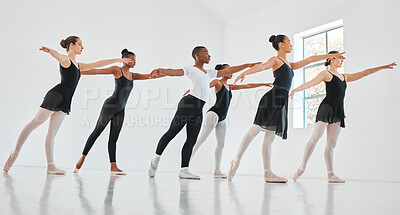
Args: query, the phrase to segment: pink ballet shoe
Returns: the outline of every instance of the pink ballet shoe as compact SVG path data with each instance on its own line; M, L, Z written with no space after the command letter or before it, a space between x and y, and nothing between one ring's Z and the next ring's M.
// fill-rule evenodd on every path
M240 163L240 161L236 159L232 160L231 163L230 168L228 173L227 178L229 181L232 181L233 178L236 173L237 170Z
M331 183L345 183L345 181L341 179L337 176L333 174L332 176L328 177L328 182Z
M47 174L52 175L65 175L66 173L66 171L58 168L53 164L55 163L48 163L47 172ZM54 168L49 168L52 167Z
M269 170L265 170L265 174L264 181L268 183L287 183L287 179L282 177L280 177L274 174Z
M18 156L14 156L13 154L13 150L11 153L10 151L10 154L3 168L4 173L5 172L8 172L11 168L15 161L17 157Z
M112 176L125 175L127 174L125 172L121 170L122 171L110 171L110 175Z
M295 173L293 177L293 180L296 181L297 181L298 178L303 174L305 169L305 165L303 164L302 163L301 167L299 167L297 171Z

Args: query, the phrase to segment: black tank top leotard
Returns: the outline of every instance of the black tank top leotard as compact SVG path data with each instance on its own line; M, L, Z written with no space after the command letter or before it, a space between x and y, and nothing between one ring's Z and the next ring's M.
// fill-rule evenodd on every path
M291 87L292 81L294 74L293 70L285 63L286 62L279 58L277 59L281 60L284 64L283 65L273 72L275 79L273 83L274 87L277 87L285 89L287 91L289 91Z
M70 59L71 63L68 68L63 68L60 63L60 67L61 83L49 90L45 96L43 101L40 107L53 111L62 111L69 115L71 107L72 98L79 81L81 75L80 70Z
M260 126L261 128L266 130L275 131L275 134L283 138L283 139L287 139L288 120L287 121L288 111L288 94L291 87L292 81L294 74L292 68L281 59L279 58L284 64L273 72L275 79L273 84L274 86L271 90L264 94L259 103L256 115L253 123Z
M122 70L120 67L122 77L115 79L115 86L113 94L105 101L105 104L110 105L115 105L116 109L116 113L117 113L123 110L126 106L127 101L133 88L133 73L132 76L132 80L127 79L123 74Z
M345 78L343 81L337 76L327 71L333 76L330 82L326 82L326 96L321 103L318 110L316 118L316 122L321 121L326 122L330 124L338 122L341 122L340 126L345 128L345 124L344 120L345 118L344 107L344 101L345 93L347 86Z
M218 122L220 122L226 119L227 114L230 104L230 102L232 98L232 94L231 89L227 90L224 84L221 82L223 86L222 87L216 94L217 98L215 104L207 111L212 111L216 113L217 114L219 118Z

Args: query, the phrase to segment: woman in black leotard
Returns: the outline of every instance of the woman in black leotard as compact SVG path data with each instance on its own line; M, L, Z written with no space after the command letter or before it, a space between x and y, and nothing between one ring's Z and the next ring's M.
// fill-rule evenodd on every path
M67 55L60 54L56 51L46 47L39 48L44 52L48 53L60 63L60 67L61 83L49 90L42 103L33 120L27 124L21 132L18 139L14 150L10 155L4 166L3 170L6 172L11 168L17 157L23 145L33 130L50 118L49 128L46 138L45 144L47 163L47 174L65 174L65 171L57 168L54 163L53 153L54 139L63 121L65 115L70 113L72 99L79 80L80 76L84 71L118 62L129 62L131 59L117 59L103 60L93 63L86 64L84 63L77 63L75 58L82 53L83 47L81 39L76 36L71 36L60 42L61 46L66 49Z
M192 158L199 148L205 141L214 129L215 127L215 132L217 140L217 145L215 151L215 166L214 177L219 178L226 178L226 175L222 173L220 169L220 165L222 157L222 151L225 143L226 129L226 119L232 96L231 90L235 90L246 89L254 88L262 86L272 86L272 83L260 84L232 85L228 85L227 81L232 78L232 74L223 76L221 80L215 79L210 84L210 88L215 87L215 90L217 98L215 104L208 110L198 138L196 143L193 149ZM229 67L229 64L220 64L215 67L216 70L221 70Z
M332 57L325 62L325 66L329 66L329 70L321 72L313 79L292 90L289 96L293 98L294 93L310 88L324 81L326 85L326 96L321 103L318 110L316 118L316 122L313 133L306 146L302 163L298 170L294 174L293 179L296 181L304 172L308 161L314 149L316 144L323 134L326 128L327 132L327 144L325 150L325 162L326 162L328 182L335 183L342 183L346 182L335 175L333 169L333 153L341 128L345 126L344 100L347 83L360 79L366 76L384 69L393 69L396 63L374 68L368 69L358 73L350 74L340 74L336 69L342 67L343 60L338 58ZM331 51L330 54L339 53L336 51Z
M103 69L95 69L84 72L85 75L106 74L113 74L115 78L115 88L113 93L104 103L96 125L93 131L88 138L81 157L74 167L74 173L77 173L83 164L86 157L96 140L108 124L111 121L111 125L108 146L109 159L111 164L110 173L113 175L125 175L126 173L118 168L116 162L116 143L123 124L126 104L131 92L133 88L133 80L145 80L149 79L149 74L131 73L129 70L135 67L136 61L136 54L125 49L121 52L122 58L126 58L131 60L130 62L126 63L121 67L115 66Z
M288 94L290 89L293 76L294 75L293 70L301 68L311 63L329 58L330 57L343 58L341 53L324 55L313 56L298 62L289 63L286 58L286 55L292 51L292 46L288 37L284 35L272 35L269 40L277 52L277 56L269 59L268 61L242 73L235 81L241 80L242 82L246 75L253 74L267 69L272 68L275 79L273 85L275 86L261 98L253 125L243 138L238 152L236 158L232 160L230 169L228 175L228 180L231 180L235 174L240 162L240 160L251 141L258 135L261 130L265 131L264 141L262 150L264 165L264 178L265 182L280 183L286 183L288 179L274 175L271 170L270 157L270 151L275 135L275 134L285 139L287 138L287 126L288 104Z

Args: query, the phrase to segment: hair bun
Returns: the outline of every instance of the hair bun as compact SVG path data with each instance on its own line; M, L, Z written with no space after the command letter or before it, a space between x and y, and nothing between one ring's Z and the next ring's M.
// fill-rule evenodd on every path
M276 35L272 35L271 37L270 35L269 42L273 43L276 37Z
M128 52L129 52L126 48L122 50L121 53L123 55L127 53Z
M61 47L63 48L67 48L66 45L66 40L64 39L63 38L60 42Z

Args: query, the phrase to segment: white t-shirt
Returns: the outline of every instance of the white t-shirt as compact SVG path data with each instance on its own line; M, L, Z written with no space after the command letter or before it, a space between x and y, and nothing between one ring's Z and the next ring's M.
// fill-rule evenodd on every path
M217 77L217 71L215 70L206 70L207 74L203 71L193 66L186 66L182 68L184 72L184 75L188 77L190 81L190 92L189 94L195 97L204 101L205 102L207 101L209 96L210 82Z

